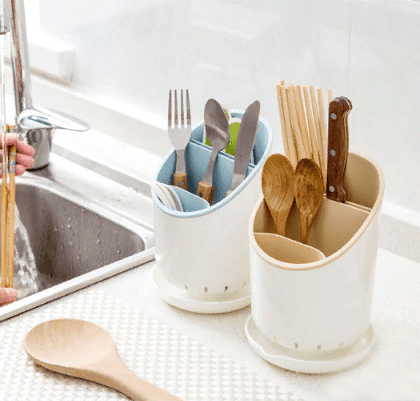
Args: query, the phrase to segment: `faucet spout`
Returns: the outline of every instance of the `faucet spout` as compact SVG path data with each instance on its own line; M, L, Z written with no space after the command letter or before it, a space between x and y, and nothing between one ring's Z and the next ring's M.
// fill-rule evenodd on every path
M3 0L4 11L6 15L7 6L10 10L11 27L12 39L11 52L15 101L17 130L35 150L34 159L34 164L31 170L36 170L45 167L49 164L49 156L51 149L53 132L56 128L72 130L86 130L90 128L89 125L77 120L66 114L44 109L34 107L32 101L32 90L28 48L28 43L26 29L26 22L24 4L24 0ZM81 124L72 124L76 121ZM79 129L74 129L77 125ZM56 122L60 119L60 123ZM83 129L79 128L83 125Z
M32 90L30 69L26 28L26 20L23 0L9 0L11 9L11 24L12 40L11 53L12 62L15 98L16 116L17 116L24 110L28 108L32 108Z

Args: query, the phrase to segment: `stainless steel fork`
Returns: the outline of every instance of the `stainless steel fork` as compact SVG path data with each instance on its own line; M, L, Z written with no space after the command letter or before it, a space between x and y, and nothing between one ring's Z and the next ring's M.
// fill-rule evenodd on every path
M172 144L175 149L177 158L175 172L173 175L173 184L188 191L187 176L184 154L185 156L185 150L191 135L191 115L189 95L188 88L186 91L186 103L187 117L185 122L184 115L184 111L183 90L181 90L181 118L179 123L178 116L177 90L174 90L174 120L172 123L172 91L169 89L168 116L168 134Z

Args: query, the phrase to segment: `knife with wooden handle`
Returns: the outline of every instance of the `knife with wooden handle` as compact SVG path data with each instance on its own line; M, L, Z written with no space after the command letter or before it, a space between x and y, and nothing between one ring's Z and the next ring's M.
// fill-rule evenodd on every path
M344 203L347 199L347 192L344 184L344 180L347 163L349 147L348 115L352 107L350 100L345 97L337 97L330 102L329 109L328 144L327 184L326 191L327 198L333 200Z
M226 196L230 195L243 181L249 164L258 126L258 122L260 110L260 103L257 99L247 108L240 123L235 154L235 161L232 179L231 189L227 191Z

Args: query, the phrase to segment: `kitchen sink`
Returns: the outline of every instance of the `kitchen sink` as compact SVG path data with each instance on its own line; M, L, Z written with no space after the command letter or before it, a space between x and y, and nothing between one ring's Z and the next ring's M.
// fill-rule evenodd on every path
M154 258L154 239L152 226L135 219L136 209L125 213L113 204L112 199L118 199L121 195L132 198L132 203L138 208L147 207L151 208L151 200L148 195L126 187L115 181L99 176L97 167L95 172L80 166L76 168L72 165L66 170L65 165L72 162L61 159L59 166L53 164L38 172L27 172L24 176L16 178L16 203L19 215L15 230L15 253L14 286L19 292L18 301L0 308L0 321L7 318L144 263ZM104 180L102 187L106 194L100 196L102 190L92 187ZM70 178L76 169L82 169L76 177ZM148 188L143 182L140 188Z

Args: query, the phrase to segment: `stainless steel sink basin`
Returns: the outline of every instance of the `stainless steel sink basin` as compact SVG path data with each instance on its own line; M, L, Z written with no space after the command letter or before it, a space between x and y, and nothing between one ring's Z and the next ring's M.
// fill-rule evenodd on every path
M121 195L121 185L110 181L106 183L106 196L101 196L98 200L77 191L69 185L68 172L52 165L37 173L27 173L22 177L18 177L16 189L16 204L34 256L36 268L33 282L28 284L29 272L19 264L19 258L15 258L14 286L19 292L19 297L16 302L0 308L0 320L4 319L141 264L154 258L153 233L150 227L120 212L114 207L107 206L103 199L113 191ZM22 233L18 228L15 234L15 248L18 256L27 253L28 246ZM87 169L77 184L72 186L82 185L86 180L86 188L98 179L98 175ZM131 190L134 204L148 202L148 198ZM89 180L89 174L96 175Z

